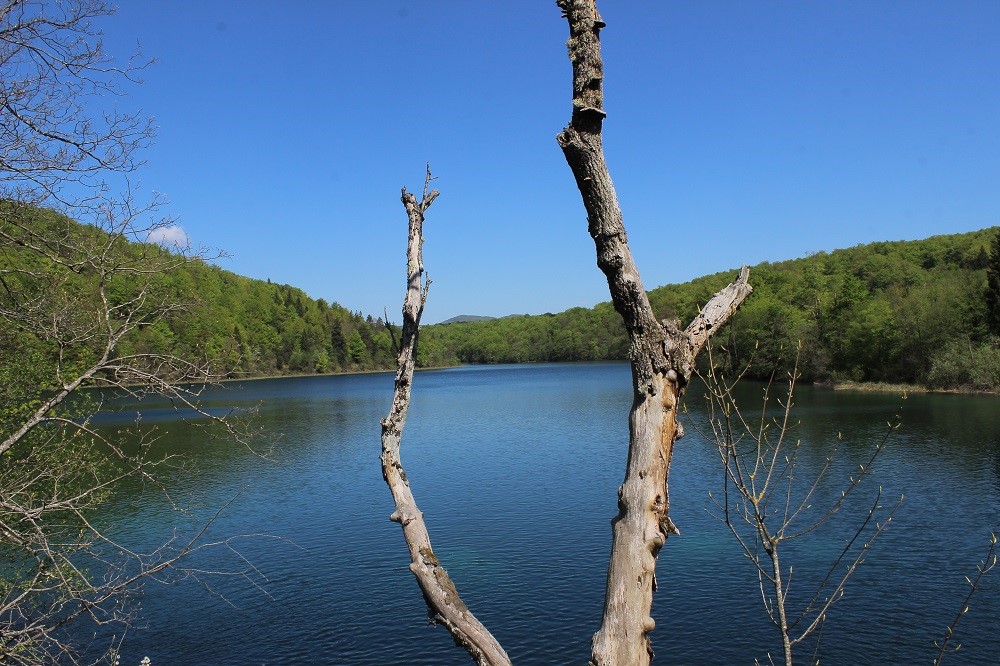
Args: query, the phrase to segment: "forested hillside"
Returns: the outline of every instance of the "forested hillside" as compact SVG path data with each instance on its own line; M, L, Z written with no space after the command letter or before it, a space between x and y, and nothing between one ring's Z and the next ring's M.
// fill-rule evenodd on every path
M37 209L19 214L20 237L34 238L45 245L43 253L13 242L4 245L0 259L4 311L13 324L31 315L40 303L64 302L60 317L79 315L95 310L96 281L106 280L113 308L131 309L138 284L149 280L152 286L144 297L172 304L154 319L135 326L117 347L120 354L167 354L196 363L208 364L223 375L239 376L383 369L395 364L390 333L381 320L350 311L337 304L309 298L300 288L247 278L154 244L131 242L51 212ZM25 360L34 368L55 366L57 355L94 354L99 350L89 349L82 334L77 349L58 348L43 335L20 333L16 329L0 333L11 356L8 368L20 376ZM75 258L83 245L114 251L136 266L157 267L147 272L132 267L103 276Z
M725 330L714 338L716 362L736 368L751 362L751 376L766 377L775 369L791 369L801 341L799 368L806 380L886 381L924 383L940 388L961 387L988 389L1000 386L1000 353L997 348L997 329L987 325L987 269L992 259L1000 266L1000 247L996 247L997 228L963 234L939 236L913 242L882 242L776 263L759 264L751 269L752 294ZM556 314L510 317L491 321L429 326L421 332L422 362L429 364L597 360L626 358L627 344L620 320L608 302L591 309L575 308ZM658 287L649 294L658 316L689 321L703 302L735 277L733 271L699 278L688 283Z
M989 294L1000 291L1000 248L997 227L964 234L938 236L919 241L878 243L752 267L751 280L755 290L725 330L714 338L716 362L732 368L751 363L750 376L766 377L775 369L791 369L800 343L799 368L806 380L886 381L923 383L942 388L961 387L984 389L1000 388L999 320L990 326ZM243 277L197 259L156 276L158 289L168 300L185 305L124 340L122 351L168 353L184 358L210 361L233 377L385 369L394 365L392 334L382 319L349 311L336 303L312 299L296 287ZM475 363L507 363L625 359L628 343L619 316L608 302L589 308L576 307L560 313L423 326L418 361L423 367ZM688 321L709 297L733 278L735 270L651 290L650 299L659 316ZM102 233L49 212L41 212L36 223L60 227L65 235ZM8 248L2 258L6 268L38 261L36 254ZM155 245L135 243L133 252L168 256L170 251ZM987 277L992 255L996 267L992 293ZM79 282L97 278L84 273L74 279Z
M164 284L180 300L194 304L190 310L142 330L137 338L129 341L130 348L168 351L186 358L212 358L236 375L258 375L387 369L394 364L391 336L382 319L351 312L338 304L312 299L301 290L292 286L247 278L202 262L197 262L163 277Z

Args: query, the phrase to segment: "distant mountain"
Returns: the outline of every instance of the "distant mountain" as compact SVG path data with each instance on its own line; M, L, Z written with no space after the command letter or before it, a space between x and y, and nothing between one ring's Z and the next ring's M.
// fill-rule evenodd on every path
M444 325L456 323L461 323L485 321L496 319L495 317L474 315L459 315L438 323L440 325Z

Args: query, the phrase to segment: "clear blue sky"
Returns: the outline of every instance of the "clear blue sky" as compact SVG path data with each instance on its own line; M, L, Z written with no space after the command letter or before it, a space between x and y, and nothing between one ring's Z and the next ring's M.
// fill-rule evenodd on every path
M155 116L159 134L142 175L143 188L163 192L191 241L231 253L220 265L241 274L291 284L352 309L398 320L405 278L405 215L399 200L399 187L420 188L425 162L431 162L442 195L427 214L425 258L432 281L426 323L461 314L543 313L608 300L579 197L554 137L569 119L570 67L564 51L567 29L553 1L385 0L372 1L130 0L103 24L107 50L125 57L137 42L158 61L119 105ZM774 261L879 240L913 239L1000 225L1000 3L994 0L778 2L603 0L606 91L605 145L639 267L647 289L765 260Z

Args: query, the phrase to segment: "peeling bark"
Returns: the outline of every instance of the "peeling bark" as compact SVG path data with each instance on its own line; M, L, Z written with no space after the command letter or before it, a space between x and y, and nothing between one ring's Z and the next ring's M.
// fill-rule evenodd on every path
M401 198L409 219L407 259L407 290L403 307L403 321L393 399L389 414L382 421L382 471L395 503L395 511L389 518L401 525L411 558L410 570L416 578L426 603L432 622L443 624L449 631L458 645L464 647L480 666L510 665L510 660L498 642L462 601L453 582L433 551L423 516L416 503L400 459L400 443L408 409L415 364L415 354L420 320L431 280L425 280L422 253L424 213L438 195L438 190L428 191L432 175L428 167L421 201L403 188Z
M657 321L631 254L614 186L603 153L601 130L606 115L603 105L603 70L599 34L605 24L597 10L596 0L556 0L569 23L570 35L567 45L573 69L573 98L571 123L556 137L578 185L588 216L589 232L595 242L598 266L606 276L614 306L623 318L629 337L634 396L629 418L630 442L624 482L619 491L619 511L612 523L612 544L602 625L593 638L591 664L631 666L648 664L653 654L647 634L655 627L651 614L656 558L668 535L678 533L669 516L668 478L674 443L682 434L677 419L679 400L694 368L694 359L714 331L723 325L752 290L748 282L749 272L745 266L736 281L715 295L684 332L666 322Z

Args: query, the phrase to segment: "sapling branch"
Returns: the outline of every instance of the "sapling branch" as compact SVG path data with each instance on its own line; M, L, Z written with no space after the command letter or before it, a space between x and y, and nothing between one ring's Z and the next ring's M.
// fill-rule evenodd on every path
M985 557L976 567L977 573L974 578L965 577L965 581L969 586L969 590L953 620L945 630L945 637L939 642L935 641L935 646L940 648L934 662L934 666L939 666L947 653L958 651L961 646L960 642L953 647L949 647L949 642L954 638L955 632L961 620L969 611L972 598L980 588L984 577L990 574L998 565L997 544L997 536L994 532L990 534L990 545Z
M802 442L790 443L795 425L793 413L798 364L788 377L788 390L784 399L777 401L782 413L776 419L770 416L768 406L775 378L766 384L761 410L756 422L747 422L735 400L734 384L718 376L713 362L703 378L706 384L710 423L724 469L723 503L714 500L719 519L724 523L756 570L760 595L767 615L779 632L786 666L792 666L793 648L817 632L833 604L842 597L848 580L862 562L874 540L887 528L899 504L877 519L882 507L882 487L878 488L871 504L818 584L810 600L792 621L789 606L793 568L782 559L782 544L814 532L840 510L862 481L871 476L876 460L901 422L899 414L887 424L887 429L868 457L848 479L846 487L816 519L800 529L791 528L814 508L814 497L832 468L834 454L829 454L811 483L803 489L796 487L795 469ZM835 454L842 440L838 434Z

